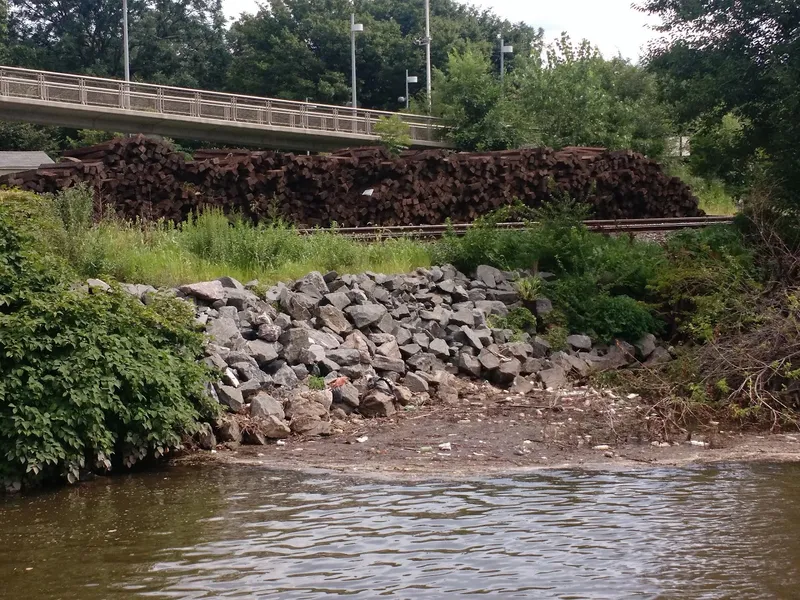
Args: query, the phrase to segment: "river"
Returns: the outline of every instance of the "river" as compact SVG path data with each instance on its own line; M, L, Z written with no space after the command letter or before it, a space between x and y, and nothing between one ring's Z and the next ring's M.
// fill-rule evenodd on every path
M17 600L175 598L317 598L343 596L351 598L592 598L711 599L800 598L800 464L738 465L624 472L564 471L470 481L409 482L357 479L336 475L314 475L240 467L183 467L114 478L29 496L0 499L0 598Z

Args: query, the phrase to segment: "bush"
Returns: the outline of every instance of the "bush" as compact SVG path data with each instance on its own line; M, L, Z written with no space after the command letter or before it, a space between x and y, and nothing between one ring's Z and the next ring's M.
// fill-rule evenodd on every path
M179 443L183 435L193 432L198 419L213 416L214 408L204 389L210 374L196 359L202 355L203 336L193 326L193 309L182 301L159 296L148 307L119 289L93 294L70 285L73 274L60 259L39 250L43 243L41 236L55 233L59 220L44 201L34 196L17 194L0 197L0 357L0 481L26 482L63 477L74 482L82 468L106 470L119 465L129 466L148 455L160 455Z
M398 156L403 151L409 148L412 142L409 125L402 120L399 116L395 115L389 117L380 117L374 127L374 132L379 136L381 143L391 155Z

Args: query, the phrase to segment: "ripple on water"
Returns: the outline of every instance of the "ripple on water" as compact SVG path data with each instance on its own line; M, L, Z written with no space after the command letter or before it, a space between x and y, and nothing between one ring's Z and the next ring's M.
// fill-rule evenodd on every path
M734 466L625 473L564 472L469 482L388 483L287 473L279 477L248 469L174 471L166 480L163 475L112 480L108 483L0 504L0 572L10 572L9 598L45 599L57 588L61 598L318 598L328 595L361 598L455 598L468 595L501 598L793 598L800 587L800 466ZM26 566L33 564L37 579L25 575Z

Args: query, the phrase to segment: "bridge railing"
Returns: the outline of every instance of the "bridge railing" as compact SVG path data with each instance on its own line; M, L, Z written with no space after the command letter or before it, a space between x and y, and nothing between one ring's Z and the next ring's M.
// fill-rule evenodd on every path
M0 96L40 100L59 103L188 117L320 131L374 135L374 127L380 117L397 115L408 124L412 141L435 141L445 128L435 117L347 107L223 93L110 79L0 66Z

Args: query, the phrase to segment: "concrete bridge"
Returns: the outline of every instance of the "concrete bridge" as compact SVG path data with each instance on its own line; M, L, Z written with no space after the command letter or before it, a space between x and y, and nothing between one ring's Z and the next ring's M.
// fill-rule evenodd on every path
M370 145L379 141L373 130L379 118L396 114L408 124L413 147L448 147L447 143L440 140L444 127L433 117L389 112L230 94L68 74L0 66L0 120L19 121L39 124L130 133L156 134L176 138L199 139L228 144L237 144L292 151L327 151L349 146Z

